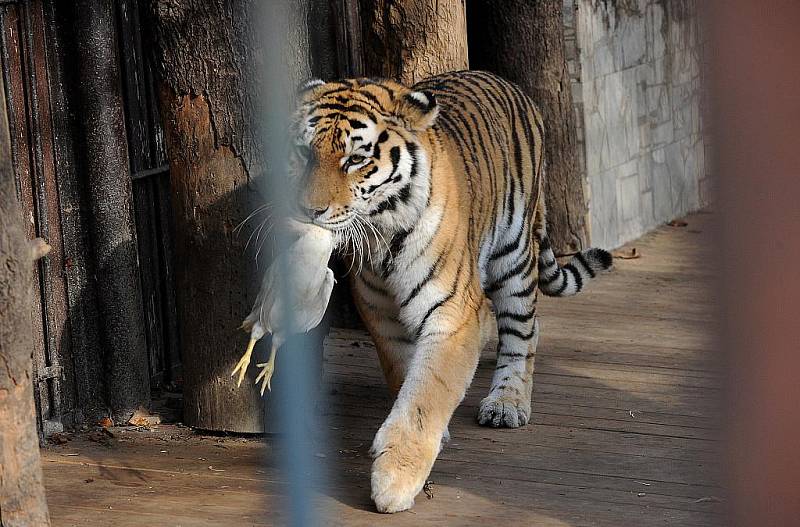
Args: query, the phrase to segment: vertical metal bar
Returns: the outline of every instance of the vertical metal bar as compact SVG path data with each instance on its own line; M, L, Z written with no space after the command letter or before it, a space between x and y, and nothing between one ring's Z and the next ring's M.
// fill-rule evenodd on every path
M159 190L164 183L152 175L164 161L157 147L163 148L163 139L154 108L153 77L150 73L142 42L142 27L140 23L140 7L137 0L122 0L116 3L116 11L119 28L118 34L124 84L126 122L129 134L129 150L134 181L133 186L141 282L150 367L151 384L155 387L169 381L170 376L167 370L179 362L174 354L177 350L174 327L174 297L174 288L168 286L171 269L170 233L167 224L161 221L162 211L170 195ZM173 313L173 320L169 320L169 313Z
M21 4L22 39L22 57L26 74L24 78L26 106L28 111L27 124L29 143L30 170L34 226L34 235L49 240L48 214L42 170L42 148L37 124L40 120L39 109L39 94L37 88L37 70L34 60L34 49L31 22L30 3ZM52 337L49 330L48 302L49 292L49 262L46 257L37 262L37 286L40 311L43 349L40 361L36 361L34 371L35 378L34 387L38 400L41 424L52 418L52 398L47 381L38 374L51 364L50 354Z
M44 139L46 147L45 165L49 200L51 236L48 242L53 248L48 256L48 262L53 272L52 297L50 304L53 308L51 333L54 339L53 354L58 361L51 370L55 374L51 382L52 394L57 407L55 429L73 424L74 396L74 375L71 363L72 352L67 278L64 272L65 260L64 229L62 219L62 206L59 179L61 175L57 167L57 152L55 125L58 106L53 100L60 87L54 54L52 27L50 13L42 0L35 0L36 12L35 26L41 48L40 57L40 66L43 71L43 89L47 94L43 127L46 127L47 134Z
M143 65L144 98L147 115L153 167L167 166L167 171L153 178L153 186L155 206L153 212L159 235L158 244L158 260L161 273L160 289L163 318L163 344L164 348L165 382L174 382L180 373L181 359L181 347L177 321L176 289L174 272L175 252L173 217L170 188L170 178L164 133L161 123L153 61L155 55L151 52L141 54ZM144 38L147 45L155 44L150 39L154 36L146 30L148 26L139 26L139 45L142 50L148 47L140 42ZM142 3L137 0L137 21L148 20Z
M33 176L36 183L36 214L37 234L46 239L53 248L47 257L38 261L43 325L44 356L44 374L39 380L42 397L47 397L49 411L43 422L45 434L62 430L63 404L66 394L62 393L62 355L67 357L69 344L67 339L60 339L66 325L66 290L63 275L63 252L58 190L54 161L53 126L50 101L49 76L43 4L42 0L32 0L26 4L25 16L27 57L31 114L29 122L31 140L33 144Z
M319 377L320 359L315 352L321 349L308 333L290 339L281 347L279 372L273 382L274 389L266 406L265 425L277 422L272 429L280 432L277 437L284 478L288 481L289 499L289 525L302 527L322 524L312 499L312 486L320 483L324 472L322 460L314 456L314 442L322 440L324 428L315 412L314 388ZM272 204L286 204L292 199L285 183L288 151L288 117L287 104L293 101L294 86L287 85L292 77L284 59L289 56L286 37L293 21L290 13L292 2L264 2L260 8L260 49L264 50L262 69L259 73L255 99L261 103L260 111L261 137L270 168L261 184L263 193ZM276 252L286 251L287 241L276 228ZM283 315L283 320L290 320L294 314L290 312ZM290 273L295 270L290 268L282 271ZM279 290L273 294L285 294Z

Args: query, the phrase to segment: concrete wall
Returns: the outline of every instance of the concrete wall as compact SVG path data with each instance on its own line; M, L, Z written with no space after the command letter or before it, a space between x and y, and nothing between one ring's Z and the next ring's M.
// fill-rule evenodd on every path
M706 147L702 134L701 99L702 52L693 0L564 0L565 36L581 145L581 159L588 187L592 244L604 247L617 247L659 224L699 208L708 201L709 181L707 176Z

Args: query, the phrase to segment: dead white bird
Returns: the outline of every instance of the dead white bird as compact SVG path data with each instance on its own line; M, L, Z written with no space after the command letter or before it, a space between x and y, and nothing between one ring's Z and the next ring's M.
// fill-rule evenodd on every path
M314 225L290 220L288 224L289 236L297 238L283 254L279 255L265 273L260 290L252 311L242 323L242 328L252 334L245 352L230 375L239 374L237 386L242 384L255 344L268 332L272 334L271 350L268 362L256 364L261 370L256 379L256 384L262 381L261 394L269 387L274 370L275 354L290 335L307 332L319 324L327 307L334 283L333 273L327 266L333 247L333 237L330 231Z

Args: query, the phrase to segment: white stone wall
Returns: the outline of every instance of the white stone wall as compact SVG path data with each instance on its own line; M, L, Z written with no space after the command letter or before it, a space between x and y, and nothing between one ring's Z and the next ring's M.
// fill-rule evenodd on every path
M565 35L582 151L581 160L588 187L592 244L609 248L621 245L659 224L701 207L707 200L708 184L701 114L702 84L702 46L692 0L564 0Z

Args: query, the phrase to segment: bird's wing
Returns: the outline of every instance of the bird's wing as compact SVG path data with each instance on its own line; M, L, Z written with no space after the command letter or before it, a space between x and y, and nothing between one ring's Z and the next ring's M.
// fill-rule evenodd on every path
M335 282L332 270L326 268L325 278L322 287L313 298L312 303L306 307L309 315L308 325L302 330L308 331L319 325L323 318L328 306L333 287Z
M276 292L274 286L277 279L276 275L279 274L279 268L275 261L264 273L256 300L250 313L246 318L242 325L244 329L251 329L255 323L259 322L267 331L271 331L271 327L268 315L276 299Z
M324 315L333 285L333 273L326 267L333 248L332 232L317 226L293 222L288 225L292 234L298 234L297 239L281 254L265 272L260 291L252 312L245 321L251 326L256 320L267 330L273 333L297 333L304 332L318 325Z

